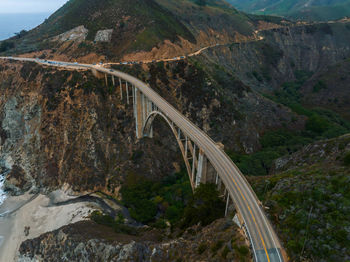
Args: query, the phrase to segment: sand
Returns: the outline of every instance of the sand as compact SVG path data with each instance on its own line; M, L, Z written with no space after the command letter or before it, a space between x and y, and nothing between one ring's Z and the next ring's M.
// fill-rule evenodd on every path
M0 214L4 214L5 210L16 210L12 213L0 218L0 236L4 237L0 240L0 261L5 262L10 262L15 261L20 244L25 240L37 237L44 233L55 230L65 225L87 219L87 218L92 211L98 208L95 204L86 202L70 204L62 206L50 206L51 203L56 203L58 199L66 199L68 198L63 192L59 191L54 194L56 195L51 195L50 198L44 195L38 195L33 198L33 195L26 195L18 197L8 197L0 209ZM30 227L28 236L25 233L25 227Z

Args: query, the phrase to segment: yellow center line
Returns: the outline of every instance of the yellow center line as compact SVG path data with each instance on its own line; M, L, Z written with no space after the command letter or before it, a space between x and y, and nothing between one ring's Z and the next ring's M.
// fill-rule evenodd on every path
M270 262L270 260L266 247L265 243L262 237L262 235L258 226L256 222L255 218L249 205L248 202L241 191L241 190L235 180L236 179L232 179L239 191L243 199L247 204L248 209L251 214L252 217L254 222L256 225L258 230L259 236L261 240L264 247L265 252L268 260L268 262Z

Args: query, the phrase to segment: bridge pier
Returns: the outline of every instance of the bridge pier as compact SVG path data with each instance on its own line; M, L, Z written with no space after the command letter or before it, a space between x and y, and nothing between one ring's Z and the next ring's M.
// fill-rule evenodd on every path
M121 100L123 100L123 93L122 82L120 78L119 79L120 93Z
M107 87L108 85L108 76L109 75L105 74L105 81Z
M135 100L134 98L135 103L134 107L136 120L136 134L138 139L142 138L143 136L143 132L142 134L144 122L143 120L144 118L144 112L142 105L142 94L136 87L135 89Z
M197 187L201 184L199 183L206 183L207 175L207 159L203 151L201 150L199 150L198 163L197 168L197 172L195 184L195 187Z

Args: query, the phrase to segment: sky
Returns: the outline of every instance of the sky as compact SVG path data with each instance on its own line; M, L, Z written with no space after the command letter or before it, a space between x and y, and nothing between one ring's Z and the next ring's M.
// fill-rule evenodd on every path
M0 41L8 38L12 36L16 33L24 29L29 30L37 26L43 22L47 18L64 4L68 0L0 0Z
M52 13L64 4L68 0L0 0L0 16L1 14L26 13Z

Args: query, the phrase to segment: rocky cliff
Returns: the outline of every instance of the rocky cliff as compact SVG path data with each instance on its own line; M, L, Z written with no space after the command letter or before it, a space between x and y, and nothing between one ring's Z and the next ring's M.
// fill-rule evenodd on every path
M80 222L43 235L37 238L23 242L20 248L19 262L40 261L62 261L62 259L69 261L162 261L206 261L209 257L214 261L234 261L238 259L241 261L251 261L249 252L244 239L240 234L236 225L231 220L221 219L206 227L202 228L197 226L189 229L180 237L174 238L170 238L165 235L161 235L161 232L147 231L138 236L132 236L124 235L108 232L108 229L91 222Z
M118 195L118 190L123 177L130 172L155 178L174 172L176 167L181 166L182 161L174 140L171 135L166 135L169 130L160 122L155 125L156 135L154 139L136 140L134 123L132 117L132 108L121 101L116 87L106 86L103 80L95 78L90 72L75 72L46 68L30 63L2 63L1 68L2 89L1 148L1 165L4 170L11 170L8 176L8 189L15 194L32 187L44 189L60 187L67 184L77 191L98 190ZM303 127L302 117L297 122L290 111L262 97L235 79L228 73L224 73L219 70L192 64L180 63L165 66L161 63L157 68L153 66L145 71L137 72L149 72L149 82L159 93L187 115L218 142L222 142L228 148L236 151L251 152L259 148L259 133L266 129L286 125Z
M132 172L158 177L162 174L169 174L175 170L172 163L178 159L176 152L177 148L171 146L172 142L165 137L156 137L157 143L152 140L135 141L134 128L131 109L122 103L112 87L106 88L104 81L97 79L89 72L73 72L46 68L30 63L19 64L13 63L2 63L0 73L2 98L1 103L1 167L3 171L12 170L8 175L8 190L15 194L34 186L42 189L63 186L66 182L76 191L93 190L100 190L117 194L123 175ZM161 150L164 144L169 145L166 150Z
M345 21L337 23L325 23L295 26L290 26L258 32L262 39L259 41L253 41L246 43L237 43L222 47L218 47L206 50L203 55L212 61L218 63L234 73L242 81L249 86L257 90L262 90L266 91L280 87L283 82L296 80L295 71L301 71L312 72L312 74L326 71L329 66L342 61L350 56L350 49L348 44L350 40L350 23Z
M275 163L276 167L274 175L252 180L255 190L267 209L271 219L277 227L279 235L293 261L347 261L350 257L350 225L348 217L350 206L349 184L350 180L349 166L350 162L350 134L333 139L318 141L305 147L294 154L280 158Z

